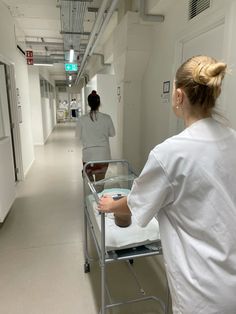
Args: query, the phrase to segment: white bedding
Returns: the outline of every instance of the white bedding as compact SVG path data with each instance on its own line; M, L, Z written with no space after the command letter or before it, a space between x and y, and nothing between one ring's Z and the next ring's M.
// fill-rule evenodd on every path
M106 251L128 248L151 243L160 240L159 227L157 220L154 217L151 221L146 227L142 228L137 225L133 219L130 226L125 228L118 227L115 223L114 216L112 213L106 214L105 224L106 226ZM86 200L87 208L94 228L95 234L100 246L101 232L101 216L97 210L97 205L92 195L89 195ZM97 194L100 196L103 194L108 194L112 195L117 194L127 195L130 191L126 189L122 189L116 188L114 189L106 189L101 193Z

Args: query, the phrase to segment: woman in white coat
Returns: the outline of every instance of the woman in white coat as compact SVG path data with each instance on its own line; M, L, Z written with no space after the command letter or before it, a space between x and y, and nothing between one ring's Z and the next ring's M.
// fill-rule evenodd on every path
M133 217L140 226L145 226L156 214L159 221L163 251L169 285L171 293L174 314L236 314L236 132L211 118L217 97L220 95L222 82L226 69L226 64L219 62L212 58L204 56L197 56L186 61L177 71L173 88L172 105L176 116L184 119L186 129L181 133L166 140L152 150L141 174L134 182L132 189L128 197L115 201L108 196L102 197L99 206L100 212L132 212Z
M88 104L91 109L89 113L80 117L79 117L76 128L76 137L80 138L83 147L82 150L82 158L83 164L89 161L100 161L107 160L111 159L111 154L110 150L109 137L115 136L115 131L113 123L111 117L107 114L99 112L100 104L100 97L96 91L92 91L88 98ZM98 164L92 164L86 168L90 179L96 181L100 180L104 178L108 167L108 163L100 163Z

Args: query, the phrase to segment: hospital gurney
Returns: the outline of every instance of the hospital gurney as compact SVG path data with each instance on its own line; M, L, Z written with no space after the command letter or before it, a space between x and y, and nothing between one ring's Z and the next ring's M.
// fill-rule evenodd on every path
M97 206L99 199L102 194L109 194L115 199L127 195L136 176L126 160L108 160L106 161L96 161L85 163L83 170L84 196L84 252L85 260L84 269L85 273L90 272L90 262L93 260L89 257L88 250L88 230L90 231L95 245L99 260L101 271L101 307L100 314L105 314L107 309L111 309L120 305L149 300L155 300L160 304L165 314L167 313L167 306L162 299L155 296L146 296L138 281L136 274L132 266L134 258L157 255L161 255L162 253L158 222L155 217L145 228L139 227L133 220L130 226L125 228L118 227L115 223L114 215L111 213L106 214L97 212ZM126 261L138 284L142 293L140 298L133 299L122 302L112 303L110 294L106 284L106 264L122 260ZM111 303L106 304L106 292ZM105 168L99 167L100 164L105 165ZM100 175L101 180L95 181ZM91 166L95 170L91 173Z

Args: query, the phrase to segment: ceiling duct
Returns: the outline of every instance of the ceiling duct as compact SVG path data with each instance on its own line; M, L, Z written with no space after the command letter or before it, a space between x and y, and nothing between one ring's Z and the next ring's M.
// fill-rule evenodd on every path
M64 51L69 51L72 46L75 52L75 58L77 62L77 56L84 52L84 45L87 44L90 32L84 32L84 22L86 10L88 5L91 1L65 0L60 0L60 9L61 29L61 33L63 36L64 47ZM67 54L66 57L67 59Z
M143 21L152 22L163 22L164 20L164 15L159 15L147 14L146 11L146 4L145 6L146 0L140 0L139 4L140 6L140 15Z
M110 4L110 8L106 11L108 4L110 1L108 0L103 0L98 11L96 20L93 26L89 39L83 58L81 63L79 72L75 81L75 84L78 84L80 79L83 74L84 69L87 62L88 57L92 54L97 43L100 37L108 23L114 11L119 0L112 0ZM105 19L104 17L105 14Z

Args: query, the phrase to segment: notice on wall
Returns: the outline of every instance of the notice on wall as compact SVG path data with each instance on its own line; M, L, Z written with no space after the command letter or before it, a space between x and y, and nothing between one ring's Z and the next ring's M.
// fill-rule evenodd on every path
M161 104L165 105L169 105L170 103L170 94L161 94Z
M169 105L170 103L170 81L164 81L163 83L163 87L161 97L161 103L164 105Z

